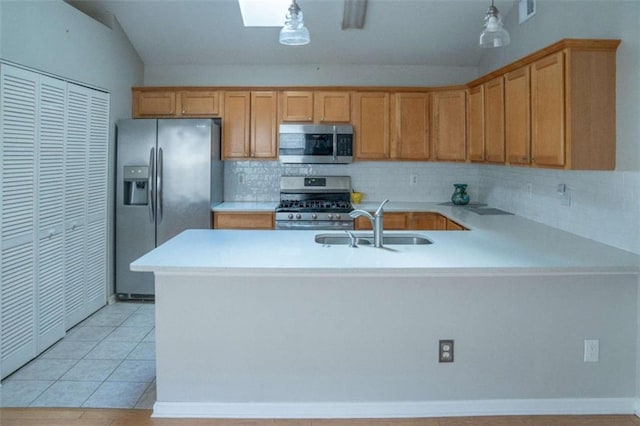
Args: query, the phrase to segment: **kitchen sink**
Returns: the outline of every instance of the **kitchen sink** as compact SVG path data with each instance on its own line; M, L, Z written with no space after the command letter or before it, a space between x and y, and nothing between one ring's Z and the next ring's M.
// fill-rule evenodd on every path
M383 245L425 245L434 243L431 240L422 235L416 234L383 234ZM325 233L315 235L315 242L319 244L332 245L349 245L352 239L345 233ZM356 241L356 245L368 245L373 246L373 233L352 233Z

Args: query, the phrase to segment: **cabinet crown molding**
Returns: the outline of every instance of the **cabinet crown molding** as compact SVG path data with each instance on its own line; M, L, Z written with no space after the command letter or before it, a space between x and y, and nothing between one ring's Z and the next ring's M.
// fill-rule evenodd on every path
M472 81L466 84L469 88L477 86L487 82L495 78L523 67L552 54L569 48L570 49L586 51L616 51L621 41L620 39L562 39L557 42L495 70Z

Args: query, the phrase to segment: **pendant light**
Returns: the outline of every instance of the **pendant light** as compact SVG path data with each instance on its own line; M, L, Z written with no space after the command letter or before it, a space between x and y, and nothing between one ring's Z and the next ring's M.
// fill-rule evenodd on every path
M308 30L304 25L303 14L300 8L296 2L296 0L292 0L292 2L288 9L285 19L285 23L279 34L279 41L281 44L290 46L305 45L310 43L310 34Z
M479 40L480 47L487 48L502 47L508 45L510 42L510 37L507 31L504 29L500 14L498 10L494 5L494 0L492 0L491 5L488 9L485 18L485 29L481 34Z

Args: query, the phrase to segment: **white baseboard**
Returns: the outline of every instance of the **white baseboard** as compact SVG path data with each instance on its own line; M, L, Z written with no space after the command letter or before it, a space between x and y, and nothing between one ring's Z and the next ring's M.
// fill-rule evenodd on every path
M638 414L640 410L640 400L632 398L593 398L589 399L520 399L456 401L392 402L349 402L299 403L202 403L158 402L154 404L153 417L196 418L406 418L511 415L553 415Z
M634 412L637 417L640 417L640 398L637 398L635 401L635 410Z

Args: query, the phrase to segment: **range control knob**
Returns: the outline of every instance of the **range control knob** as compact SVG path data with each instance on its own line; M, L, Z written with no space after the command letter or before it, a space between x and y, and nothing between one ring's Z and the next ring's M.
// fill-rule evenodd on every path
M302 217L300 213L297 213L295 217L297 218L295 219L301 219L301 217Z
M287 219L293 219L294 215L291 213L289 213L287 217L289 218Z
M328 220L332 220L333 219L333 215L332 214L328 214L327 216Z
M337 219L335 220L340 220L341 219L341 215L340 214L336 214L335 218Z
M318 215L314 213L313 213L311 217L313 218L311 219L315 219L314 220L318 218Z

